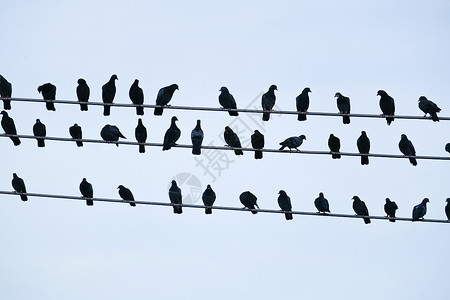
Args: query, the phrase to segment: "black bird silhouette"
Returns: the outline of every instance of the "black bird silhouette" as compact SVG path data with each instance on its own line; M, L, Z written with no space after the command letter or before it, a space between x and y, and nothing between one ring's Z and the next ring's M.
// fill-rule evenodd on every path
M262 120L267 122L270 118L270 112L273 108L275 104L276 99L275 92L273 91L277 90L277 86L275 85L271 85L266 93L262 95L262 107L264 111Z
M309 98L309 94L311 91L309 87L305 87L301 93L296 98L296 107L298 112L302 112L307 113L308 111L309 106L310 102ZM298 121L302 121L307 120L307 118L306 114L303 114L299 113L298 116Z
M228 126L225 127L224 135L224 139L227 145L231 147L232 148L242 148L239 137L238 138L237 134ZM243 151L239 149L234 150L234 151L236 155L243 155Z
M366 204L357 196L355 196L351 199L355 200L353 202L353 209L357 215L364 216L369 216L369 213ZM371 222L370 218L365 217L364 220L365 224L370 224Z
M87 181L86 178L83 178L82 181L79 186L79 189L84 199L85 197L86 201L86 205L89 206L93 206L93 204L94 204L92 199L93 197L93 189L92 184Z
M212 214L212 207L216 199L216 195L215 193L209 184L208 184L206 189L205 190L202 195L202 199L205 206L205 214Z
M12 94L12 84L5 79L1 74L0 76L0 97L5 98L11 98ZM7 99L3 99L4 107L5 110L10 110L11 108L11 100Z
M237 109L236 101L232 95L226 87L221 87L220 90L221 94L219 96L219 104L225 109ZM229 115L232 116L237 116L239 115L237 111L228 111Z
M257 211L254 211L255 208L256 210L255 205L259 210L259 206L257 204L257 198L255 195L248 191L244 191L239 197L241 203L245 206L244 209L247 208L251 210L252 214L257 214Z
M322 192L321 193L320 191L318 199L317 197L314 202L315 206L319 212L319 213L323 212L322 213L330 212L329 207L329 203L327 199L324 196Z
M357 140L357 147L359 151L360 154L369 154L370 148L370 141L365 131L363 131L362 130L361 135ZM369 163L369 157L366 155L361 155L361 165L368 165Z
M83 142L81 141L82 137L82 130L80 126L76 123L74 125L69 128L69 132L72 138L77 140L76 143L76 144L78 147L82 147L83 146Z
M136 111L137 115L144 115L144 108L140 105L143 105L144 101L144 94L142 88L141 89L138 85L140 81L137 78L131 86L129 92L129 96L133 104L136 105Z
M26 188L24 182L22 178L18 177L16 173L13 173L12 185L14 189L17 193L27 193ZM28 200L27 195L20 195L22 201L26 201Z
M290 197L287 194L284 190L280 190L279 193L278 200L278 204L282 211L288 211L288 212L292 211L292 206ZM293 218L293 217L292 213L285 213L285 216L286 220L292 220Z
M176 181L172 179L171 186L169 189L169 198L171 203L174 204L182 204L182 195L181 190L177 185ZM173 208L173 212L176 214L182 214L182 206L174 205Z
M386 202L384 206L384 210L388 217L395 218L396 211L398 208L397 204L393 201L392 201L388 198L386 198ZM390 222L395 222L395 219L389 219Z
M388 125L390 125L394 120L395 108L395 104L394 99L390 96L383 90L379 90L376 94L380 96L380 100L379 103L382 113L383 116L386 116L386 120Z
M340 93L338 91L335 95L336 98L337 96L337 106L340 113L341 114L350 114L350 98L344 96ZM349 124L350 122L350 116L343 116L343 123L345 124Z
M177 91L179 88L177 84L173 84L168 86L167 86L160 89L158 93L156 101L156 105L166 106L170 106L168 104L172 98L173 95L176 89ZM153 114L158 116L163 114L163 107L156 107Z
M414 206L412 214L412 221L416 221L423 220L424 217L427 211L427 207L426 205L429 201L429 199L428 198L424 198L421 203L415 206Z
M282 147L280 147L280 151L284 150L284 148L288 147L291 152L292 149L296 149L298 151L299 151L298 148L299 147L301 146L304 140L306 140L306 136L305 135L301 135L297 137L297 136L290 137L279 143Z
M414 147L411 141L409 140L405 134L401 134L401 139L399 143L399 148L402 153L406 156L415 156L416 154ZM418 165L417 164L416 158L412 157L409 157L409 159L410 163L414 166Z
M90 95L90 89L85 80L86 79L81 78L77 80L78 85L76 91L78 100L80 103L80 107L81 111L88 111L88 105L87 103L89 99Z
M265 142L264 135L257 130L255 130L253 134L251 136L251 143L253 148L257 150L254 155L255 159L262 159L263 155L263 152L260 150L263 149Z
M139 144L139 153L145 153L145 147L144 143L146 142L147 138L147 131L145 126L144 126L141 118L139 118L137 127L135 129L135 137L137 141Z
M102 98L104 105L104 110L103 115L105 116L109 116L110 114L111 104L112 104L115 97L116 91L115 80L119 80L118 79L117 75L113 74L108 82L103 85L102 88Z
M446 201L445 212L448 220L450 221L450 198L447 198Z
M339 154L340 150L340 139L332 134L330 134L328 141L328 146L330 150L332 153L332 158L335 159L339 159L341 158L341 154Z
M181 135L181 131L177 126L175 122L178 120L176 116L173 116L171 120L171 124L165 134L163 143L163 147L162 149L163 151L168 150L172 147L177 145L176 143L178 139L179 139Z
M450 143L447 143L445 146L445 150L450 153Z
M431 117L434 122L438 122L439 120L437 113L441 111L441 109L433 102L429 100L424 96L420 96L419 99L419 103L418 105L421 110L425 113L424 118L425 118L427 114L430 114Z
M203 130L202 130L201 126L201 122L202 121L198 120L197 121L196 127L192 130L191 135L191 140L193 145L192 152L193 155L200 155L201 153L201 148L204 136Z
M44 137L46 136L46 126L38 119L36 119L36 122L33 127L33 133L37 140L37 143L38 147L45 147L45 141Z
M50 83L46 83L38 87L38 92L42 94L43 98L45 101L47 110L54 111L56 110L53 102L56 98L56 86Z
M17 135L17 131L15 126L14 121L8 114L5 110L1 112L2 116L1 125L5 133L5 134L10 135ZM10 136L10 138L13 142L15 146L17 146L21 143L19 138L17 137L12 137Z
M134 203L134 197L131 191L127 188L122 185L119 185L118 187L119 191L118 191L120 196L124 201L129 203L131 207L132 206L135 207L136 205L136 203Z
M100 134L103 140L110 143L115 142L116 142L120 139L118 138L126 138L120 131L118 127L114 125L112 125L106 124L102 129ZM119 145L117 142L116 144L117 148Z

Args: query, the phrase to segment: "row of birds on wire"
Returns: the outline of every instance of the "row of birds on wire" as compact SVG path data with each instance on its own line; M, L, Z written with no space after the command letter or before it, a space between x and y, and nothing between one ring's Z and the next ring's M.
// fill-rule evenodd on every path
M154 115L159 116L163 114L164 107L169 105L175 91L179 89L178 84L173 84L160 89L156 97L156 105L161 106L154 109ZM115 82L119 78L114 74L107 83L102 86L102 98L104 105L103 115L106 116L110 115L110 110L116 94L116 87ZM395 113L395 104L394 99L383 90L379 90L377 93L380 97L379 103L383 117L384 115L389 126L394 119ZM270 113L275 105L276 99L275 90L277 90L277 85L271 85L266 93L261 96L261 103L263 111L262 121L269 121L270 117ZM136 111L137 115L144 115L144 93L137 78L130 87L129 94L131 101L136 107ZM309 87L305 87L301 93L296 98L296 108L299 113L297 118L300 122L306 120L310 102L309 95L312 91ZM237 105L233 96L229 91L227 87L221 87L218 99L222 108L227 109L230 116L237 116L240 114L232 109L237 109ZM46 102L46 108L51 111L56 111L53 101L56 100L56 86L50 83L46 83L38 87L38 92L42 94L43 98ZM81 111L87 111L90 94L90 89L85 80L80 77L76 91L77 97L80 104ZM337 107L340 114L343 114L343 124L350 124L350 110L351 112L350 98L343 95L339 92L334 94L337 99ZM437 114L441 109L433 102L424 96L420 96L418 104L419 108L425 113L424 118L428 113L433 121L439 121ZM11 104L9 99L12 95L12 85L4 77L0 75L0 95L3 99L5 111L11 109Z
M173 207L173 213L178 214L182 214L182 191L178 186L176 181L172 180L171 185L168 192L170 203L175 204ZM278 203L280 208L285 214L286 220L293 220L291 199L284 190L279 190ZM250 210L254 214L258 214L256 209L260 209L257 203L257 198L251 191L244 191L239 197L240 202L244 205L244 209ZM212 214L212 210L216 199L216 194L209 183L202 195L202 200L205 207L205 214ZM365 224L371 223L368 209L364 201L357 196L353 196L353 209L356 214L363 217ZM93 206L94 202L93 197L93 186L84 177L78 187L82 196L86 201L86 205ZM15 192L19 193L22 201L27 201L28 199L24 180L15 173L13 173L12 186ZM428 198L424 198L421 203L413 207L412 216L413 221L423 220L427 210ZM329 202L321 191L318 198L314 199L314 204L319 213L330 213ZM391 222L395 222L396 214L398 207L396 203L387 198L383 209ZM120 197L134 207L136 206L135 200L131 190L120 184L117 189ZM450 222L450 198L446 198L445 214Z

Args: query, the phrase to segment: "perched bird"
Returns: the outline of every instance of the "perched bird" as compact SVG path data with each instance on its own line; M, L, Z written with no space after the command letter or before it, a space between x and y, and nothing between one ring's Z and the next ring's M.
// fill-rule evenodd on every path
M18 176L16 173L13 173L12 185L14 189L17 193L27 193L25 185L23 179L19 177ZM28 200L27 195L20 195L22 201L26 201Z
M76 144L78 147L82 147L83 146L83 142L81 141L82 137L82 130L80 126L76 123L74 125L69 128L69 132L72 138L77 140L76 143Z
M12 84L5 79L1 74L0 76L0 97L5 98L11 98L12 94ZM3 99L4 107L5 110L10 110L11 108L11 100L7 99Z
M341 158L341 154L339 154L340 150L340 139L332 134L330 134L328 141L328 146L330 150L332 153L332 158L335 159L339 159Z
M370 148L370 141L365 131L363 131L362 130L361 135L357 140L357 147L359 151L360 154L369 154ZM361 165L368 165L369 163L369 157L366 155L361 155Z
M380 100L379 103L382 113L383 116L386 116L386 120L388 125L390 125L393 120L394 122L395 106L394 99L390 96L383 90L379 90L376 94L380 96Z
M118 191L120 196L124 201L129 202L130 205L134 207L136 206L136 203L134 203L134 197L131 191L127 188L122 185L119 185L118 187L119 191ZM133 202L130 202L131 201Z
M424 118L425 118L427 114L430 114L431 117L434 122L439 121L438 115L436 114L442 110L433 102L429 100L424 96L420 96L419 99L419 103L418 105L421 110L425 113Z
M146 142L147 138L147 131L145 126L144 126L141 118L139 118L137 127L135 129L135 137L137 141L139 144L139 153L145 153L145 147L144 143Z
M309 94L311 91L309 87L307 87L303 89L303 91L296 98L296 107L298 112L308 113L309 104L310 104L309 98ZM307 118L306 114L299 113L298 116L298 121L302 121L307 120Z
M93 189L92 184L87 181L86 178L83 178L82 181L79 186L79 189L84 199L85 197L86 201L86 205L89 206L93 206L93 204L94 204L92 199L93 197Z
M322 192L321 193L320 191L318 199L317 197L314 202L315 206L319 212L319 213L323 212L322 213L330 212L329 207L329 203L327 199L324 196Z
M386 202L384 206L384 210L388 217L395 218L396 211L398 208L397 204L393 201L392 201L388 198L386 198ZM395 219L391 219L388 221L392 222L395 222Z
M445 212L448 219L450 222L450 198L447 198L446 201L447 203L445 208Z
M46 126L42 123L41 123L39 119L36 119L36 122L33 127L33 133L37 140L37 143L38 147L45 147L45 141L44 137L46 136Z
M415 156L416 154L414 147L412 143L407 137L405 134L401 134L401 139L399 143L399 148L400 150L404 155L409 157L409 159L410 163L414 166L418 165L417 164L416 158L409 156Z
M344 96L340 93L338 91L335 95L336 98L337 96L337 106L340 113L341 114L350 114L350 98ZM343 123L345 124L349 124L350 122L350 116L343 116Z
M174 204L182 204L182 195L181 190L177 185L176 181L172 179L171 186L169 189L169 198L171 203ZM182 206L173 205L173 212L176 214L182 214Z
M136 105L136 111L137 115L144 115L144 108L140 105L143 105L144 101L144 94L142 88L141 89L138 85L140 81L137 78L131 86L129 92L129 96L133 104Z
M239 137L238 138L237 134L228 126L225 127L224 135L224 139L227 145L231 147L232 148L242 148ZM236 155L243 155L243 151L239 149L235 149L234 151Z
M113 74L108 82L102 86L102 98L104 105L104 110L103 115L105 116L109 116L110 114L111 105L113 102L116 92L115 80L119 80L118 79L117 75Z
M56 98L56 86L50 83L46 83L38 87L38 92L42 94L43 98L45 101L47 110L54 111L56 110L53 102Z
M219 96L219 104L225 109L237 109L236 101L232 95L226 87L221 87L220 90L221 94ZM228 111L229 115L232 116L237 116L239 115L237 111Z
M90 95L90 89L85 80L86 79L81 78L77 80L78 85L76 91L78 100L80 103L80 107L81 111L88 111L88 105L87 103L89 99Z
M276 99L275 92L273 91L277 90L277 86L275 85L271 85L266 93L262 95L262 107L264 111L262 120L267 122L270 118L270 111L271 111L275 104Z
M295 148L298 152L299 151L298 147L302 146L303 140L306 140L306 136L305 135L301 135L299 136L298 137L296 136L290 137L284 140L283 142L279 143L282 147L278 150L284 150L285 147L288 147L290 151Z
M423 220L424 217L427 211L427 209L426 205L429 201L429 199L428 198L424 198L421 203L415 206L414 206L412 214L412 221L416 221Z
M365 203L357 196L355 196L351 199L355 200L353 202L353 209L357 215L364 216L369 216L369 213ZM366 224L367 224L371 223L370 218L365 217L363 218L365 223Z
M450 143L447 143L445 146L445 150L450 153Z
M163 143L163 147L162 149L163 151L168 150L172 147L177 145L176 143L178 139L179 139L181 135L181 131L177 126L175 122L178 120L176 116L173 116L171 120L171 124L165 134Z
M196 127L192 130L191 135L191 140L193 145L192 152L193 155L200 155L201 153L201 148L204 136L203 130L202 130L201 126L201 122L202 121L198 120L197 121Z
M212 207L216 199L216 195L215 193L209 184L208 184L206 189L205 190L202 195L202 199L205 206L205 214L212 214Z
M10 117L6 111L3 111L1 112L2 116L1 125L6 135L17 135L17 131L14 122L14 120ZM20 139L17 137L10 137L16 147L17 146L21 144Z
M265 142L264 135L257 130L256 131L255 129L254 134L251 135L251 144L254 149L258 149L258 151L255 151L254 155L255 159L262 159L263 155L263 152L260 150L263 149Z
M167 106L171 99L175 91L179 89L178 85L177 84L174 84L167 86L160 89L158 93L156 101L156 105ZM163 107L156 107L153 114L158 116L163 114Z
M120 139L119 138L126 138L120 131L118 127L114 125L112 125L106 124L102 129L100 134L103 140L109 143L116 142ZM119 145L117 142L116 144L117 148Z
M248 191L244 191L239 197L241 203L245 206L244 209L246 208L250 209L253 214L257 214L257 211L254 211L255 208L256 210L255 205L259 210L259 206L257 204L257 198L255 195Z
M282 211L288 211L288 212L292 211L292 206L290 197L288 196L284 190L279 190L278 204ZM285 213L285 216L286 220L292 220L293 218L293 217L292 213Z

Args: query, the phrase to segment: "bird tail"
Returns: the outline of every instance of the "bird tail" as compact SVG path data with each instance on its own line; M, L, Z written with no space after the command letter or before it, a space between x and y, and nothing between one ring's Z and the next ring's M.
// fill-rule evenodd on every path
M86 104L80 104L80 107L81 111L88 111L88 105Z
M144 108L141 106L137 106L136 109L136 114L139 115L144 115Z
M15 146L21 145L20 144L21 142L19 138L17 137L10 137L10 138L13 142Z
M293 217L292 213L285 213L285 216L286 220L292 220L293 218Z
M299 121L303 121L307 120L307 118L306 114L303 114L299 113L298 116L297 120Z
M212 208L210 207L205 207L205 214L212 214Z
M110 114L110 108L112 108L108 105L104 105L104 110L103 115L105 116L109 116Z
M252 210L252 212L251 210L252 214L257 214L259 212L255 211ZM253 209L254 209L254 208L253 207Z
M430 113L431 117L434 122L439 122L439 119L436 113L437 112L432 112L434 113Z
M92 199L86 199L86 205L89 206L93 206L94 204Z
M20 195L22 201L27 201L28 200L27 195Z
M228 111L230 116L238 116L239 115L237 111Z
M11 108L11 101L9 100L3 100L4 106L4 110L10 110Z
M43 138L39 138L38 140L37 138L37 143L38 147L45 147L45 140Z
M394 219L389 219L390 222L396 222L396 220ZM391 216L394 217L396 216Z
M366 224L370 224L371 222L370 218L363 218L365 223Z
M350 124L350 116L343 116L343 124Z
M47 110L54 111L56 110L53 102L51 101L46 101L46 106Z
M171 146L169 145L163 145L162 151L165 151L171 149Z
M394 117L387 117L386 120L388 125L389 125L394 121Z
M81 141L76 141L76 145L79 147L82 147L83 146L83 142Z
M265 121L269 121L270 117L270 112L264 112L263 115L262 120Z
M368 165L369 163L369 157L366 155L362 155L361 158L361 165Z
M341 154L332 154L332 158L335 159L340 159L341 158Z
M263 157L263 152L261 151L255 151L255 154L254 155L255 159L262 159Z
M193 145L192 152L193 155L200 155L201 153L201 146L199 145Z
M281 151L285 149L287 147L281 143L279 144L283 146L282 147L281 146L279 150Z
M139 146L139 153L145 153L145 145L141 144Z
M243 151L241 150L235 150L235 154L238 155L243 155Z
M154 115L159 116L161 116L163 113L163 107L155 107L154 114Z
M182 207L180 206L173 206L173 212L176 214L182 214Z
M136 207L136 205L133 200L133 202L130 201L129 204L131 205L129 206Z
M409 158L410 163L414 166L418 165L417 164L416 158Z

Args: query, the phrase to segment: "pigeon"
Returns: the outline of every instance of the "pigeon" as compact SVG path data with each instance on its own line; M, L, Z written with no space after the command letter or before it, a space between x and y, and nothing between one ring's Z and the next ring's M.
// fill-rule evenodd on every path
M145 153L145 147L144 143L146 142L147 138L147 131L145 126L144 126L141 118L139 118L137 127L135 129L135 137L137 141L139 144L139 153Z
M389 219L390 222L395 222L395 218L396 210L399 208L398 207L396 203L388 198L386 198L386 202L384 206L384 210L388 217L393 218L394 218L394 219Z
M286 211L291 212L292 210L291 200L284 190L279 190L278 204L282 211ZM285 216L286 220L292 220L293 218L293 217L292 213L285 213Z
M171 203L174 204L182 204L182 195L181 190L177 185L176 181L172 179L171 186L169 189L169 198ZM182 206L178 206L174 205L173 208L173 212L176 214L182 214Z
M177 126L175 122L178 120L176 116L173 116L171 120L171 124L165 134L163 143L163 147L162 149L163 151L168 150L172 147L177 145L176 143L178 139L179 139L181 135L181 131L180 130Z
M38 147L45 147L45 140L46 139L42 138L46 136L46 126L42 123L41 123L39 119L36 119L36 122L33 127L33 133L37 140L37 143Z
M117 75L113 74L108 82L102 86L102 98L104 105L104 110L103 115L105 116L109 116L110 114L111 105L113 102L116 92L115 80L119 80L118 79Z
M8 114L5 110L1 112L2 116L1 125L6 135L17 135L17 131L13 120ZM16 147L17 146L21 144L20 139L17 137L10 137Z
M126 138L120 131L118 127L114 125L112 125L106 124L102 129L100 134L103 140L109 143L116 142L120 139L119 138ZM117 142L116 144L117 148L119 145Z
M122 185L119 185L118 187L119 191L118 191L120 196L125 202L129 202L130 206L136 207L136 203L134 203L134 197L131 191L127 188ZM130 202L131 201L133 202Z
M16 173L13 173L12 185L14 189L17 193L27 193L25 185L23 179L19 177L18 176ZM27 195L20 195L22 201L26 201L28 200Z
M424 96L420 96L419 99L419 103L418 105L421 110L425 113L424 118L425 118L427 114L430 114L431 117L434 122L438 122L439 120L437 113L441 111L441 109L433 102L429 100Z
M256 131L255 129L254 134L251 135L251 144L254 149L257 149L257 151L255 151L254 156L255 159L262 159L263 157L263 152L260 150L263 149L265 142L264 135L257 130Z
M357 196L355 196L351 199L355 200L353 202L353 209L357 215L364 216L369 216L369 213L365 203ZM365 217L363 218L366 225L371 223L370 218Z
M233 96L229 92L229 90L225 87L221 87L220 90L221 94L219 96L219 104L225 109L237 109L236 102ZM228 111L229 115L232 116L237 116L239 115L237 111Z
M80 126L76 123L74 125L69 128L69 132L72 138L77 140L76 143L76 144L78 147L82 147L83 146L83 142L81 141L82 137L82 130Z
M4 105L4 109L6 110L10 110L11 108L11 100L9 100L10 97L11 99L12 93L12 87L11 83L6 80L1 74L0 77L0 97L4 98L3 100L2 98ZM4 99L7 98L9 98L8 99Z
M416 221L423 220L424 217L427 211L427 209L426 205L429 201L429 199L428 198L424 198L421 203L415 206L414 206L412 214L412 221Z
M447 198L446 201L447 203L445 208L445 212L448 220L450 221L450 198Z
M212 214L212 207L216 199L216 195L215 193L209 184L208 184L206 189L205 190L202 195L202 199L205 206L205 214Z
M409 140L405 134L401 134L401 139L399 143L399 148L402 153L406 156L415 156L416 154L414 147L411 141ZM412 157L409 157L409 159L410 163L414 166L418 165L417 164L416 158Z
M92 184L87 181L86 178L83 178L82 181L79 186L79 189L84 199L85 197L86 201L86 205L89 206L93 206L93 199L92 201L93 195L93 189Z
M277 90L277 86L275 85L271 85L266 93L262 95L262 100L263 116L262 120L265 121L269 121L270 117L270 112L273 108L275 104L276 99L275 92L273 91Z
M386 116L386 120L388 125L389 125L394 121L395 107L394 99L390 96L383 90L379 90L376 94L380 96L380 100L379 103L382 113L383 116Z
M87 103L89 99L90 93L90 89L85 80L86 79L81 78L77 80L78 85L76 89L77 96L80 103L80 107L81 111L88 111L88 105Z
M450 143L447 143L445 146L445 150L450 153Z
M321 193L320 191L318 199L317 197L314 202L315 206L319 212L319 213L323 213L330 212L329 207L329 203L327 199L324 196L322 192Z
M158 93L156 101L156 105L161 105L162 107L156 107L153 114L159 116L163 114L163 110L163 106L168 106L168 104L172 98L174 92L179 89L178 85L176 84L172 84L172 85L161 88Z
M254 211L255 207L256 206L259 210L259 207L256 202L257 202L257 198L255 195L248 191L244 191L239 197L241 203L245 206L244 209L246 208L250 209L253 214L257 214L257 211Z
M283 146L279 149L280 151L284 150L285 147L288 147L290 151L293 149L297 149L295 150L299 151L298 147L302 145L304 139L305 140L306 140L306 136L305 135L301 135L297 137L297 136L290 137L284 140L283 142L279 143L279 144Z
M239 137L238 138L237 134L228 126L225 127L224 135L224 139L227 145L231 147L232 148L242 148ZM239 149L235 149L234 151L236 155L243 155L243 151Z
M330 134L328 141L328 146L330 150L332 153L332 158L335 159L339 159L341 158L341 154L339 154L340 150L340 139L332 134Z
M335 95L336 98L337 96L337 106L340 113L341 114L350 114L350 100L349 98L342 95L341 93L337 92ZM343 124L349 124L350 122L350 116L343 116Z
M46 83L38 87L38 92L42 94L43 98L45 101L47 110L54 111L56 110L53 102L56 98L56 86L50 83Z
M308 93L312 92L311 91L309 87L305 87L299 96L296 97L296 107L298 112L308 113L308 110L310 102L309 101L309 97ZM298 121L302 121L307 120L307 118L306 114L299 113L298 116Z
M144 102L144 94L142 88L141 89L138 85L140 81L136 78L134 82L131 86L129 92L129 96L133 104L136 105L136 114L139 115L144 115L144 107L143 109L142 105Z
M201 148L204 135L203 131L201 127L201 122L202 121L198 120L197 121L196 127L192 130L191 135L191 140L193 145L192 152L193 155L200 155L201 153Z
M363 131L362 130L361 135L357 140L357 147L359 151L360 154L369 154L370 148L370 141L365 131ZM369 163L369 157L366 155L361 155L361 165L368 165Z

